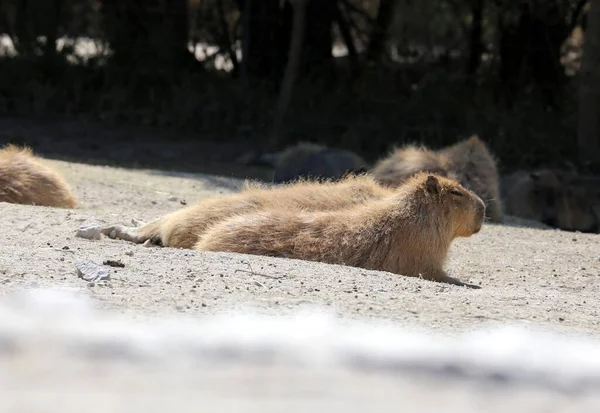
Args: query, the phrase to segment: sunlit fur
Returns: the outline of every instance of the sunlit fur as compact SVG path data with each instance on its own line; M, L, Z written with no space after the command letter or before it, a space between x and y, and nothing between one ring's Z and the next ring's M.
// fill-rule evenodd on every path
M182 248L192 248L196 243L200 234L210 225L232 216L268 208L277 207L283 209L313 211L341 209L370 199L381 198L391 193L392 189L380 187L368 174L360 176L349 176L338 182L327 182L319 183L301 180L289 184L267 187L254 183L247 183L243 191L239 193L204 199L195 204L171 213L137 228L114 225L103 228L103 233L113 238L117 237L131 242L140 243L151 240L164 246Z
M486 214L492 221L501 222L503 217L503 209L500 197L499 176L495 159L483 141L476 135L435 152L423 146L408 145L397 149L386 158L379 161L373 169L373 174L377 182L392 187L399 185L417 172L424 171L441 175L458 181L466 188L471 190L483 199L486 204Z
M273 208L235 216L212 226L203 233L194 249L202 251L224 251L300 259L379 270L437 281L458 282L446 275L443 265L452 241L457 237L468 237L480 231L484 217L485 205L479 197L453 180L425 173L419 173L409 179L388 196L333 211L308 212L283 208ZM452 194L457 190L461 195Z
M59 173L44 164L42 160L34 155L30 149L25 147L21 148L13 145L7 145L0 152L0 202L19 204L47 206L61 208L76 208L77 203L68 185Z

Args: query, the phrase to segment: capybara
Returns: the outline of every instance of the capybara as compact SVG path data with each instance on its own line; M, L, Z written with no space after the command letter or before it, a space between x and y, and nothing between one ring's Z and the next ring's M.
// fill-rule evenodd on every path
M311 211L340 209L375 198L381 198L391 193L391 189L381 187L369 175L349 176L340 181L314 182L302 180L294 183L267 187L255 183L247 184L243 192L204 199L195 204L173 212L137 228L120 225L111 225L102 229L103 233L112 238L117 238L136 243L143 243L147 241L167 247L192 248L196 243L200 234L210 225L229 217L265 208L276 207Z
M440 176L427 173L418 173L407 180L390 195L337 210L312 212L282 208L265 209L231 217L208 228L200 237L195 249L202 251L221 251L299 259L385 271L403 275L462 285L460 281L448 276L443 268L452 241L457 237L468 237L480 231L484 220L485 204L476 194L468 190L455 181Z
M0 152L0 202L29 205L46 206L60 208L77 208L77 203L69 186L58 172L43 163L42 159L34 155L31 149L26 147L18 147L14 145L6 145Z
M362 173L368 171L368 165L360 156L348 150L334 148L330 148L325 146L305 142L288 148L278 155L275 162L275 169L273 177L273 183L286 183L294 181L300 178L304 179L319 180L327 179L332 180L337 180L348 174L357 173Z
M485 144L478 136L474 135L453 145L436 151L428 149L424 146L409 145L396 149L388 157L381 160L374 166L373 173L376 181L384 185L392 187L399 185L414 174L423 171L433 173L450 178L457 181L483 199L486 204L486 214L489 219L496 222L501 222L503 217L502 202L500 198L500 190L499 177L495 158Z
M566 196L558 175L552 169L541 169L533 171L516 171L502 178L501 192L506 214L543 223L553 227L557 227L559 210L564 212L566 207Z
M566 195L566 203L559 204L558 215L558 227L565 230L585 232L588 233L600 233L600 177L577 175L571 175L563 177L562 181Z
M567 172L545 168L533 171L518 171L506 176L502 180L502 196L505 206L506 214L541 222L547 225L564 230L596 233L600 232L600 178L579 175L573 172Z

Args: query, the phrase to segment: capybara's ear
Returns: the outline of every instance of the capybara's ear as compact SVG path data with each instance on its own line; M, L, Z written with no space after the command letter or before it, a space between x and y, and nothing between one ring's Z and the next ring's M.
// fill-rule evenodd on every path
M428 175L426 182L426 187L428 192L434 194L438 194L440 191L440 184L438 178L433 175Z

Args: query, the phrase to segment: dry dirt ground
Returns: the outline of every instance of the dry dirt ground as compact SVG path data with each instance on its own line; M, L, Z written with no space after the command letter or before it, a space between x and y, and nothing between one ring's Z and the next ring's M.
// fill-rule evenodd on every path
M600 236L523 227L511 219L511 225L486 225L478 235L455 241L447 267L451 275L482 288L470 289L373 271L301 261L141 246L109 239L89 240L75 237L76 228L86 224L129 223L132 218L147 221L208 196L236 191L242 182L229 177L125 169L51 160L72 185L82 207L74 211L0 203L0 223L4 232L0 240L0 292L4 298L23 289L57 288L85 294L101 309L117 311L142 323L157 316L202 317L249 308L260 314L289 315L306 306L323 307L346 318L362 320L374 325L391 321L398 325L451 337L477 327L511 324L548 329L565 335L582 334L600 340ZM565 394L543 387L499 386L409 374L392 380L381 374L360 374L355 371L272 369L247 370L230 367L215 370L162 373L154 367L134 368L115 362L90 361L86 363L14 357L12 362L3 357L0 383L11 384L12 393L0 402L0 411L57 411L54 402L74 403L66 411L163 411L168 408L185 411L201 404L216 411L304 411L317 408L321 411L397 411L399 404L422 411L438 411L441 402L446 411L600 411L598 396ZM85 259L100 265L107 260L120 261L124 267L109 267L111 281L89 283L77 277L74 262ZM431 388L437 396L431 399Z

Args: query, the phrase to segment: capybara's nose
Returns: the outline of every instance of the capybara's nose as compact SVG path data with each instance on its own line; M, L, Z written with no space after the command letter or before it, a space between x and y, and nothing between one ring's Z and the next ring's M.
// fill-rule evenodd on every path
M482 220L485 216L486 207L485 204L481 198L478 198L477 201L477 208Z

